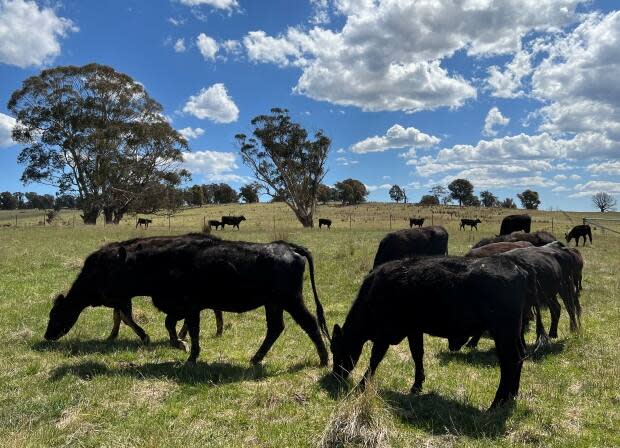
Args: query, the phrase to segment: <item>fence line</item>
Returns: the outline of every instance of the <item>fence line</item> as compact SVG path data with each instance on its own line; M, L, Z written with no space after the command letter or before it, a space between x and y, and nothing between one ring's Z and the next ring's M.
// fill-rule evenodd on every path
M620 223L620 219L596 218L587 218L583 217L583 222L584 226L587 223L591 224L596 227L598 227L617 234L620 234L620 231L612 229L606 226L600 224L596 222L600 220L605 221L611 221Z

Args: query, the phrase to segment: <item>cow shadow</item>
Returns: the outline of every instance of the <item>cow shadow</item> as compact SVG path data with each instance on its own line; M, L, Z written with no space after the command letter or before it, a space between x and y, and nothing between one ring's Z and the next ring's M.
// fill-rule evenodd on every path
M380 395L386 402L391 412L403 422L421 429L426 432L433 435L443 435L450 434L460 436L464 435L473 438L497 438L503 436L506 432L506 421L513 414L515 407L513 402L491 411L486 411L465 403L444 397L433 392L429 393L416 395L406 394L394 391L381 391ZM519 414L526 415L530 412L526 411Z
M495 348L491 347L481 350L477 348L471 349L463 347L459 352L445 351L441 351L436 354L440 364L445 365L454 362L458 362L483 367L489 367L498 366L499 364ZM549 356L553 356L564 352L565 341L561 340L552 340L547 344L535 351L533 345L528 345L525 361L540 362Z
M324 375L319 379L318 383L320 388L327 392L330 398L335 400L343 397L355 388L354 382L349 378L345 379L336 376L329 372Z
M124 376L142 380L147 379L164 379L173 381L181 384L196 385L206 384L217 385L248 381L260 381L268 376L266 369L262 365L250 366L243 366L222 362L207 363L200 361L193 365L187 365L177 362L151 363L142 364L126 363L119 363L119 367L110 367L100 362L87 361L74 364L60 366L51 371L49 378L52 381L57 381L69 375L73 375L84 380L91 380L96 377L103 376L115 377Z
M142 349L154 349L158 347L169 347L169 341L165 340L151 341L148 345L144 345L139 339L118 339L109 341L104 339L93 339L91 340L84 340L38 341L31 345L32 350L40 352L60 352L70 355L93 354L103 354L121 351L136 351Z

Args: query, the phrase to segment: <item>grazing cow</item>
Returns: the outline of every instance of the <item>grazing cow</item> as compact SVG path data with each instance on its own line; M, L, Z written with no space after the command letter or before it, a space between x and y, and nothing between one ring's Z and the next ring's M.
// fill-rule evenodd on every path
M333 374L346 378L358 362L364 343L373 341L369 366L362 381L362 386L372 377L390 345L398 345L406 336L415 366L415 379L411 390L412 394L421 391L425 377L423 363L423 334L447 338L465 337L480 329L488 329L495 342L501 372L500 383L491 407L498 406L518 395L520 376L525 350L521 336L523 315L528 307L528 296L535 293L536 281L528 272L506 259L496 256L483 259L457 257L434 257L399 260L383 264L367 275L342 327L335 325L332 334Z
M149 224L153 223L151 219L141 218L137 218L136 229L139 225L141 228L143 224L148 229Z
M525 241L529 242L533 245L539 247L556 241L557 239L553 234L543 231L539 231L531 233L515 232L508 235L503 235L490 238L484 238L474 245L473 248L478 248L489 244L501 242L510 242Z
M319 224L319 228L322 228L323 225L327 226L328 230L331 228L332 221L330 219L324 218L320 218L318 222Z
M245 221L246 219L243 215L241 216L222 216L221 221L221 223L222 231L225 227L225 225L232 225L234 230L234 226L235 228L236 226L238 230L240 230L239 225L241 221Z
M531 228L531 216L527 214L520 214L518 215L509 215L503 218L500 229L500 235L506 235L514 232L523 230L525 233L529 233Z
M565 237L568 244L573 239L575 239L576 248L579 244L579 239L583 236L583 246L585 246L586 240L586 235L589 239L592 245L592 233L590 225L577 225L571 229L571 230L567 235L565 232Z
M280 241L266 244L222 240L212 235L191 234L179 236L136 239L107 245L90 255L68 293L57 297L51 310L45 338L54 341L69 332L86 306L106 306L123 310L126 316L133 296L150 296L155 306L166 314L166 325L172 346L182 348L186 346L177 338L176 323L185 318L191 341L191 348L188 363L195 363L200 351L199 336L200 311L207 308L223 311L241 313L264 306L267 320L267 335L251 361L255 364L261 361L284 329L283 312L287 311L313 341L319 354L321 365L327 365L328 355L320 332L328 336L323 309L316 292L313 257L308 250L295 244ZM302 290L306 259L308 263L317 316L313 316L304 305Z
M409 221L410 228L412 228L414 225L418 227L422 227L425 220L425 218L410 218Z
M582 312L580 301L580 292L582 289L582 276L584 265L584 260L581 254L578 249L574 248L569 248L569 252L572 257L573 277L575 286L575 303L576 311L578 319L580 319Z
M477 231L477 224L482 222L481 221L480 219L471 220L473 219L461 219L460 230L464 230L465 226L468 225L470 226L470 232L474 227Z
M515 242L503 242L493 243L477 248L473 248L465 254L465 257L470 257L479 258L486 257L509 251L514 249L534 246L530 242L524 241L517 241Z
M373 269L381 264L386 262L418 255L447 255L448 247L448 233L445 228L438 226L430 226L417 229L406 229L388 233L380 242L373 264Z
M223 226L222 222L221 222L217 220L208 220L208 222L209 226L214 227L215 227L216 230L221 226L223 230Z

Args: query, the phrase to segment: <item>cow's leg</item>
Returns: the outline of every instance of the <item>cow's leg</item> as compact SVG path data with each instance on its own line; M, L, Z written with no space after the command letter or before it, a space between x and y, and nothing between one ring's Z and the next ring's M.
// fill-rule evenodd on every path
M484 330L480 330L480 331L474 334L466 345L467 348L476 348L482 335L484 332Z
M561 307L555 295L554 295L547 300L549 309L551 316L551 322L549 334L549 337L553 338L557 338L558 336L557 332L559 320L561 312Z
M191 342L190 354L186 364L195 364L200 352L199 336L200 326L200 310L188 313L186 317L185 322L187 324Z
M567 296L566 294L560 294L563 303L566 310L569 315L570 327L570 332L575 332L578 327L575 308L575 302L574 298L576 293L572 292Z
M223 315L222 311L216 310L214 310L215 317L216 321L216 336L221 336L223 333L224 322L223 319Z
M178 339L185 340L188 332L187 324L184 321L182 326L178 334Z
M306 307L300 294L294 306L288 308L287 311L312 340L317 350L320 360L320 365L325 366L328 364L329 356L326 348L316 319L309 311Z
M413 394L421 392L425 378L423 362L424 349L423 348L423 333L421 332L409 334L408 341L415 367L414 382L411 388L411 393Z
M123 307L119 308L120 318L121 316L122 321L132 329L145 345L150 343L150 339L146 332L133 320L132 311L132 305L130 300Z
M167 314L165 321L165 325L168 332L171 346L182 350L187 351L187 344L177 338L176 325L179 319L175 315Z
M539 305L535 303L534 307L536 323L536 333L537 337L536 341L535 350L536 350L548 344L548 338L543 323ZM521 338L521 343L525 345L525 341L524 334L529 321L528 319L523 319L522 325ZM557 331L557 321L556 323L556 333ZM559 306L556 300L556 304Z
M108 341L114 340L118 337L121 320L120 312L118 309L114 309L113 312L113 326L110 334L107 339Z
M504 328L496 332L495 337L496 350L500 365L500 382L494 399L491 405L491 409L497 407L505 403L510 399L515 397L519 387L521 366L523 362L523 358L520 354L520 339L519 334L509 328ZM498 332L504 333L498 336Z
M389 347L389 343L377 341L374 342L372 347L370 361L369 366L362 379L359 385L363 390L367 383L372 379L379 364L384 357Z
M251 359L251 364L259 364L280 335L284 329L283 310L282 308L271 305L266 305L265 308L266 314L267 332L263 342L256 353Z

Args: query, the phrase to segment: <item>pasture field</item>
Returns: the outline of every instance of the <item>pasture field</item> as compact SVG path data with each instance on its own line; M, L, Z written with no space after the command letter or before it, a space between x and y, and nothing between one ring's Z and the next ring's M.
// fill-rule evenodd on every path
M582 250L585 259L582 330L579 334L569 334L566 312L562 312L558 337L542 355L524 362L520 396L514 407L487 413L500 378L492 341L483 338L478 350L449 353L446 340L425 336L426 381L421 395L408 396L414 369L406 341L390 349L379 369L373 385L360 399L329 379L330 368L320 368L313 344L286 313L286 329L260 366L251 367L249 361L265 335L265 321L262 309L241 315L226 314L224 335L216 339L213 313L203 312L201 335L202 352L196 366L184 367L186 354L168 346L163 316L144 298L133 299L135 318L151 337L151 345L144 347L130 329L123 325L117 342L105 342L112 325L111 309L91 308L85 311L72 331L58 342L49 343L42 339L52 299L70 286L87 255L105 243L143 235L174 234L200 230L204 219L216 219L225 214L245 214L240 231L213 231L220 237L264 242L282 238L308 247L315 257L317 285L330 330L335 322L341 324L365 274L369 271L378 242L390 228L408 228L408 216L431 217L431 209L407 205L369 204L354 207L320 206L317 216L333 219L332 230L302 229L283 204L212 206L187 210L171 218L157 217L149 230L136 229L133 216L117 226L73 226L74 211L64 211L54 225L42 227L42 211L18 212L18 227L14 227L15 212L0 213L0 447L76 446L209 447L316 447L331 420L345 417L352 408L363 408L361 419L371 423L363 437L396 447L486 447L490 446L601 447L620 446L620 304L619 299L620 235L595 229L593 243ZM450 255L462 255L477 239L497 233L501 217L514 211L436 207L432 211L433 223L445 225L450 234ZM584 216L601 217L595 213L584 213L534 212L533 230L553 230L559 238ZM459 217L481 217L479 231L458 231ZM351 379L358 381L367 365L369 344ZM303 292L309 308L314 310L307 274ZM620 214L606 214L605 218L620 218Z

